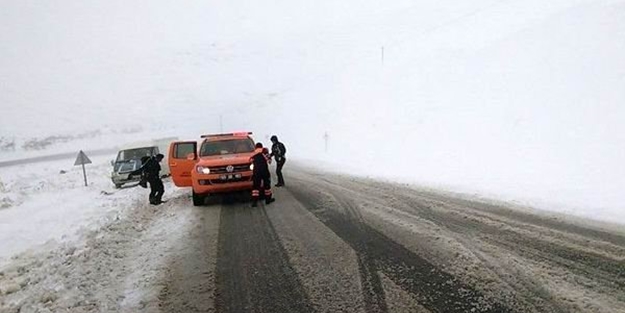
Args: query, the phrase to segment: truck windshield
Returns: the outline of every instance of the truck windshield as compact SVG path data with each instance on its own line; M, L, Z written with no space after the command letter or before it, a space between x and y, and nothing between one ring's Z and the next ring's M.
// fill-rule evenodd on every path
M233 140L209 141L205 141L202 145L200 151L200 156L210 156L230 154L247 153L254 151L254 142L250 139L235 139Z

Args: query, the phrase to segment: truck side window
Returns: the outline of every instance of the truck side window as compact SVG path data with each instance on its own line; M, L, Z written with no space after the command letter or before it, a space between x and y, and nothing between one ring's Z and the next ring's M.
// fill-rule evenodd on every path
M194 144L190 143L177 143L176 146L174 154L174 158L179 159L186 159L187 155L191 153L195 153L194 148Z

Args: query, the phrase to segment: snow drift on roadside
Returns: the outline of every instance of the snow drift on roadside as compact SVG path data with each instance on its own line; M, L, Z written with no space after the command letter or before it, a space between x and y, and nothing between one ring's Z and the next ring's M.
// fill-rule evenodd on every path
M2 168L0 179L4 187L0 192L0 201L6 204L0 211L0 261L29 249L38 250L40 245L48 243L52 245L77 239L83 233L97 228L122 214L128 206L129 200L138 199L146 195L140 188L114 190L110 178L110 170L109 157L92 158L94 163L86 166L89 186L84 186L82 168L73 166L73 160L66 160Z

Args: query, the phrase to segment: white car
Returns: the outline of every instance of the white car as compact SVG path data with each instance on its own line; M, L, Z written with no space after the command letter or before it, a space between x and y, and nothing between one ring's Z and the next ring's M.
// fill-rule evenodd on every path
M142 158L155 156L160 153L166 156L161 163L161 174L164 178L170 175L170 171L167 158L167 150L170 142L178 138L170 138L144 143L136 143L127 145L118 151L116 159L111 161L113 168L111 176L112 181L116 188L120 188L125 184L140 181L140 175L133 175L130 178L130 173L139 169L142 165Z

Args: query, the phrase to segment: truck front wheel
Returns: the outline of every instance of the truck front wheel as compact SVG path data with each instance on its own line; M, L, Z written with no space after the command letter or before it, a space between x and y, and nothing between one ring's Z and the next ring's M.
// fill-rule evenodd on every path
M205 196L203 195L198 194L193 191L192 193L193 205L196 206L200 206L204 204L205 200Z

